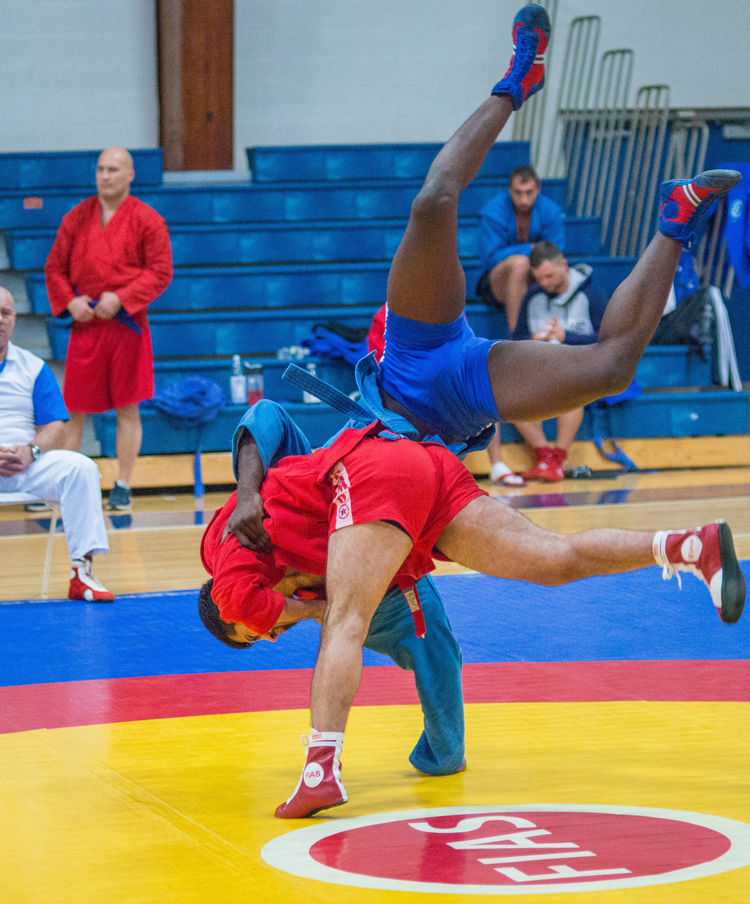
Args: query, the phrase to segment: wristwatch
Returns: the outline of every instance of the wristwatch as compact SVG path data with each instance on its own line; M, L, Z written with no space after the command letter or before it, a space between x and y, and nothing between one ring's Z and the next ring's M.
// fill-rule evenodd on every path
M35 461L39 459L43 453L42 452L41 448L37 445L33 443L29 443L30 448L32 456L32 460Z

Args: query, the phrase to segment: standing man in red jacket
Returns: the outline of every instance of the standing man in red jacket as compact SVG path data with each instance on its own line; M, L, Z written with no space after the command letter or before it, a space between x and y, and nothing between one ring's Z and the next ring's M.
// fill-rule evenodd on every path
M45 267L47 293L54 316L70 313L74 320L69 343L63 393L70 415L66 448L79 451L86 414L117 410L117 452L119 475L108 501L108 509L125 510L130 508L130 480L141 447L142 431L138 403L152 397L154 389L153 358L146 308L166 289L172 278L172 253L166 222L155 210L129 194L134 172L131 154L123 148L104 149L98 160L96 174L97 194L81 202L64 217Z

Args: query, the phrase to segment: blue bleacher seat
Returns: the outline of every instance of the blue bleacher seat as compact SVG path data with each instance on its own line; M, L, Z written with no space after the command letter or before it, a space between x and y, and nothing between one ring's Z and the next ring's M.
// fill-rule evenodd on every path
M243 308L271 308L318 305L325 306L340 305L347 306L365 304L380 306L385 300L389 261L372 263L303 264L295 265L176 268L172 283L150 307L150 312L225 310ZM586 257L586 261L596 267L602 290L611 294L632 268L635 259ZM32 310L39 314L50 314L43 273L27 274L26 287ZM468 297L472 299L480 273L478 260L464 261Z
M248 162L254 181L260 183L322 181L413 179L423 179L442 145L437 143L423 144L340 145L291 147L260 147L247 149ZM500 142L491 149L479 173L480 177L508 177L515 167L529 163L529 146L527 142Z
M694 347L678 346L648 346L638 366L635 379L643 388L660 387L699 387L710 386L712 382L711 349L707 347L702 351Z
M159 360L155 362L155 381L158 388L165 388L173 383L190 376L198 375L212 380L220 386L226 398L230 398L230 379L232 358L228 357L207 360L185 359ZM290 383L283 380L282 376L290 362L273 357L256 357L246 359L249 363L262 365L265 397L280 401L293 401L302 402L302 390ZM303 367L312 362L316 368L317 376L348 394L357 388L352 365L341 359L327 359L309 356L302 361L293 362Z
M352 308L331 307L270 310L181 313L159 313L151 315L150 320L154 355L158 358L184 358L189 356L252 355L272 354L280 348L299 344L310 335L314 324L334 320L351 327L367 327L379 306L360 305ZM466 305L469 322L478 334L493 338L503 338L507 333L504 314L478 303ZM65 359L70 330L70 319L47 318L47 328L54 359Z
M617 439L628 438L680 437L740 434L746 432L748 416L748 394L720 390L707 392L669 393L645 393L638 399L612 409L607 424L607 435ZM163 414L152 408L142 409L144 435L141 454L190 453L195 450L196 430L175 430ZM306 435L313 446L319 446L345 424L346 417L322 404L311 404L283 401L283 405ZM229 451L234 430L245 406L230 405L207 427L203 443L203 451ZM96 435L101 444L103 456L114 457L116 418L114 411L93 416ZM504 442L515 442L521 440L512 425L503 424L502 436ZM578 435L579 440L591 440L590 421L586 418ZM552 422L545 426L554 429Z
M94 188L96 164L100 151L64 151L60 152L30 152L0 153L0 185L3 191L24 189L36 192L53 188ZM134 159L135 177L132 188L137 189L142 186L157 186L162 184L163 173L161 148L130 151Z
M292 222L308 220L354 220L408 218L412 202L422 184L420 180L402 180L375 184L352 184L320 183L264 186L247 184L225 185L190 185L149 188L134 192L140 199L152 206L171 224L266 222ZM0 229L35 228L57 228L64 214L94 190L50 189L40 192L42 207L29 209L23 205L28 192L0 189ZM461 194L460 210L461 216L475 216L487 201L507 186L507 179L478 179ZM565 180L543 181L543 191L563 206L565 203Z
M339 264L186 268L176 270L172 283L150 307L150 315L170 311L209 311L214 309L277 308L318 305L323 306L368 304L377 307L384 304L389 263L370 264ZM27 275L26 286L33 312L41 314L50 313L43 273Z
M392 260L407 224L406 218L343 223L335 221L293 223L247 224L173 225L170 232L175 266L293 262L314 262ZM12 269L42 270L57 230L44 228L6 230L6 247ZM598 219L569 218L566 222L567 254L578 256L599 254L600 249L600 223ZM458 246L461 258L474 258L480 255L479 222L478 217L462 217L459 223Z
M302 307L291 309L181 313L155 313L150 318L154 353L157 358L177 358L218 356L238 353L248 355L268 355L285 346L298 345L311 334L314 324L333 319L352 327L363 327L368 325L379 305L359 305L351 307ZM639 368L637 378L644 387L688 386L710 385L710 366L685 347L648 347ZM504 313L480 303L471 302L465 307L469 322L477 335L495 339L507 338L507 327ZM47 327L54 358L64 361L69 335L70 319L48 318Z
M711 385L710 349L706 350L702 358L696 349L681 346L650 346L646 350L637 370L636 379L643 389L659 387L702 387ZM220 385L226 397L230 397L231 356L221 358L203 359L164 359L155 361L155 378L157 387L165 387L186 377L196 374L211 379ZM266 396L279 401L302 401L302 390L283 380L281 376L290 362L273 357L255 357L245 360L262 366ZM308 356L301 364L314 363L319 377L348 394L356 389L353 366L341 359L331 359ZM485 324L489 331L496 335L503 333L502 317L498 314L491 314ZM475 327L480 326L480 316L472 310L469 315Z
M298 345L309 336L315 323L333 319L349 326L359 327L368 325L378 306L361 306L354 308L304 308L293 311L287 310L234 311L183 313L157 313L150 316L152 343L156 357L173 357L227 355L238 353L246 355L268 354L286 346ZM70 331L69 322L54 318L47 318L47 326L53 357L60 360L65 358Z
M198 434L196 428L184 429L175 429L164 414L155 409L140 407L143 426L143 440L141 455L194 453ZM283 405L314 446L320 446L346 423L347 417L320 403L306 403L284 402ZM246 406L229 405L207 426L202 439L202 452L230 451L233 434ZM102 456L114 457L116 453L116 417L114 412L93 415L95 434L101 445Z
M689 437L746 434L749 412L748 393L715 389L702 391L666 392L645 392L637 399L612 407L605 416L606 436L617 439L630 438ZM518 442L522 439L513 426L503 423L502 436L503 442ZM590 419L586 417L577 435L577 440L592 440ZM554 435L554 421L545 422L546 431L551 439Z

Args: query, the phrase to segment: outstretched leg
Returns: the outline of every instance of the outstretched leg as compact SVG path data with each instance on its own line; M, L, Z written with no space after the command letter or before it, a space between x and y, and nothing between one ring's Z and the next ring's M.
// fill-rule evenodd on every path
M602 322L597 343L584 346L571 346L529 341L496 343L489 351L488 370L499 415L504 420L513 422L544 419L581 406L598 398L622 392L633 379L636 367L661 318L674 277L682 247L690 247L704 224L712 203L720 198L740 180L740 173L716 169L684 182L665 184L662 188L662 210L658 232L631 273L612 295Z
M663 566L665 579L675 571L691 571L707 585L722 620L728 623L736 622L742 614L745 597L745 581L737 561L730 529L725 522L715 522L691 531L660 531L655 534L617 529L599 529L564 535L543 530L522 515L494 499L484 496L470 501L440 534L435 547L453 561L482 573L549 586L556 586L590 576L624 573L657 564Z
M449 140L434 160L421 190L413 204L407 228L393 261L388 280L387 299L389 310L402 317L433 324L450 323L462 314L466 296L465 276L457 252L458 195L476 176L487 154L513 111L544 85L543 57L549 39L549 20L543 8L529 4L518 13L513 28L514 52L508 72L495 87L492 94Z
M573 534L559 534L544 530L515 510L491 497L484 496L473 500L461 510L440 535L435 546L451 560L485 574L547 586L556 586L586 577L627 572L653 565L652 533L612 529L591 530Z

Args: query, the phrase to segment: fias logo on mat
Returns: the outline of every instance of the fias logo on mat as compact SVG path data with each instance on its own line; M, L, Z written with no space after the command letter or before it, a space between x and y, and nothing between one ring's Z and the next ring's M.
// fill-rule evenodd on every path
M562 805L537 805L514 807L454 807L383 813L311 826L285 834L264 845L261 856L270 865L291 874L340 885L399 891L488 895L594 891L671 883L710 875L750 865L750 825L720 817L680 811L647 808Z

